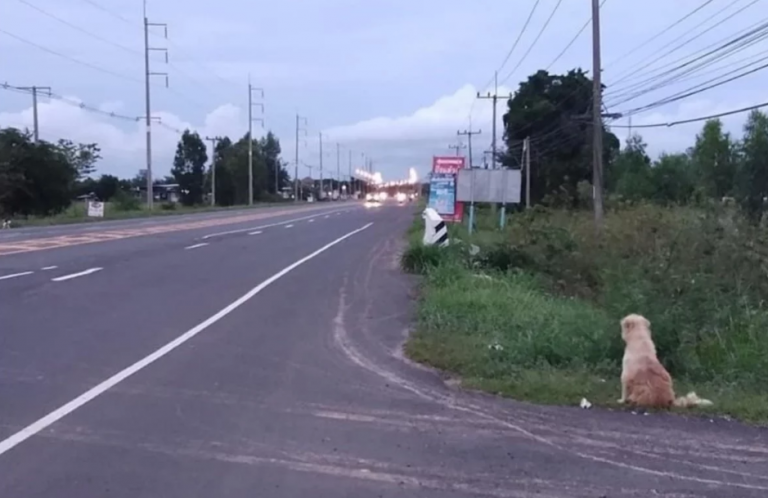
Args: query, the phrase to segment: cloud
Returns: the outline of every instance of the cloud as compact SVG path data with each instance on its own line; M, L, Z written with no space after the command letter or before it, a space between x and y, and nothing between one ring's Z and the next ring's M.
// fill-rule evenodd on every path
M130 177L145 167L146 140L143 120L120 120L88 111L77 106L79 98L69 96L65 100L41 100L38 106L41 139L53 141L63 138L86 143L95 142L101 147L103 159L98 166L98 173L116 174L122 177ZM179 134L177 130L191 129L203 136L229 136L236 140L247 131L247 119L243 110L232 104L226 104L218 107L206 115L202 123L197 126L168 111L158 111L153 114L161 119L162 125L152 126L153 150L153 171L156 176L162 176L169 173ZM0 113L0 126L33 129L33 111L30 107L20 111ZM119 102L105 102L96 107L104 112L119 112L122 106ZM254 136L260 136L263 130L254 126Z

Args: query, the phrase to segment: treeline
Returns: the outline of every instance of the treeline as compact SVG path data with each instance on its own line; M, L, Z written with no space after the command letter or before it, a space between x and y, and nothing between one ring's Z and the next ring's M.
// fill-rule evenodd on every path
M742 137L736 138L724 132L722 123L715 119L705 123L693 146L683 152L669 152L652 161L646 152L646 145L639 134L630 135L623 146L615 134L603 129L604 186L610 203L648 201L665 205L710 202L726 202L730 198L737 202L752 219L759 219L765 210L768 193L768 117L760 111L753 111L748 117ZM504 114L506 152L501 157L502 164L512 168L520 168L523 140L529 138L531 146L531 203L555 207L577 208L592 204L592 174L591 121L592 81L579 69L563 75L550 74L542 70L522 82Z
M234 143L229 137L217 137L212 160L215 167L216 204L227 206L248 203L248 133ZM200 204L211 189L211 169L206 167L209 158L205 144L197 133L185 129L177 146L171 173L180 188L182 202L187 205ZM280 159L281 149L279 141L271 131L264 138L252 140L253 185L254 199L258 201L265 201L275 197L290 180L285 163Z
M21 216L52 216L65 210L79 197L93 197L102 201L112 201L119 210L138 210L146 197L146 173L142 170L134 178L126 179L106 174L96 177L96 168L101 156L101 150L96 143L77 143L64 139L54 142L35 140L29 131L3 127L0 131L0 215L3 219ZM205 145L199 134L186 130L179 140L170 175L154 179L153 184L178 184L182 203L191 206L209 202L212 174ZM213 158L216 165L216 200L218 205L227 206L248 203L248 134L234 142L226 136L217 139ZM291 180L280 158L280 142L271 132L262 138L253 140L253 191L255 201L268 200Z

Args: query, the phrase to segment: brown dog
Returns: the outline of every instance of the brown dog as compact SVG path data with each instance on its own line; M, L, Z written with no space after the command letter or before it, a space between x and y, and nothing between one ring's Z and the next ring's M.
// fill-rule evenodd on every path
M641 315L631 314L621 320L622 338L626 344L621 376L622 396L619 402L650 408L669 408L673 406L681 407L700 406L707 406L712 404L710 400L701 399L693 392L683 397L675 399L671 376L657 358L655 346L651 337L650 322Z

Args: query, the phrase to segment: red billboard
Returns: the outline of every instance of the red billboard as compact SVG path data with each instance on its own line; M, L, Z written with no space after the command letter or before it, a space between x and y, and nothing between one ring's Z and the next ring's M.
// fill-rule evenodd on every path
M433 156L432 177L430 189L430 205L434 205L438 212L445 221L454 222L461 222L463 218L463 203L456 201L456 183L459 170L465 168L465 158L461 156ZM444 206L447 201L452 203L452 209L439 209L438 206Z

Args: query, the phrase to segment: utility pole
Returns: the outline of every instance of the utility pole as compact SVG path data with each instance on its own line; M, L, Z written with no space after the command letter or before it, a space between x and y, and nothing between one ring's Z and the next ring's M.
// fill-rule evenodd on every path
M150 69L150 51L160 51L165 53L165 62L168 63L168 53L167 48L151 47L149 44L149 27L162 27L164 30L164 37L168 39L167 24L149 22L147 15L147 0L144 0L143 5L144 36L145 74L145 92L146 160L147 203L148 211L153 209L153 186L151 125L152 121L151 110L150 80L152 76L164 76L167 89L169 85L168 73L162 72L152 72Z
M473 161L472 148L472 135L477 135L482 133L482 130L474 131L470 130L457 131L457 136L468 136L468 149L469 163L468 167L473 169L473 164L472 159Z
M337 155L337 184L339 195L339 201L341 198L341 183L340 162L340 150L341 146L337 141L336 145Z
M530 156L530 137L526 137L523 142L523 156L521 160L526 174L526 209L530 209L530 189L531 179Z
M263 118L253 118L252 110L254 105L259 106L263 115L264 109L264 102L254 103L252 98L254 90L259 92L263 101L264 93L262 88L254 88L251 83L249 74L248 85L248 168L248 205L252 207L254 198L253 191L253 144L252 125L254 121L259 121L264 127L264 122Z
M295 145L295 166L294 189L294 202L299 202L299 135L301 128L299 123L303 120L306 127L307 122L306 118L301 117L297 112L296 116ZM303 129L305 133L306 133L306 129Z
M348 156L349 188L350 191L349 194L351 197L354 193L354 179L352 173L352 152L351 148L348 152Z
M494 78L494 93L490 95L490 92L483 96L478 92L476 97L479 99L491 99L493 104L492 121L492 143L491 147L492 151L492 169L496 169L497 165L497 103L499 98L498 91L498 75L496 71ZM512 94L510 93L506 98L511 98Z
M32 87L21 87L18 89L22 90L31 91L33 102L33 133L34 141L37 142L39 141L39 131L38 108L38 92L41 91L45 92L49 97L52 91L51 87L30 86Z
M450 148L448 149L454 149L456 152L456 154L455 154L457 157L460 156L460 150L466 148L466 146L465 145L461 143L457 143L457 144L447 146Z
M216 156L216 145L219 139L218 137L206 137L205 139L211 142L212 146L211 165L211 207L216 205Z
M319 158L320 180L320 188L324 196L325 192L323 183L323 140L322 131L319 134ZM332 188L332 182L331 185Z
M596 229L599 233L602 227L604 214L603 209L603 195L602 176L603 170L602 161L603 157L602 132L602 108L601 61L600 32L599 14L600 10L599 0L592 0L592 22L593 44L593 100L592 104L593 118L593 193L594 215Z

